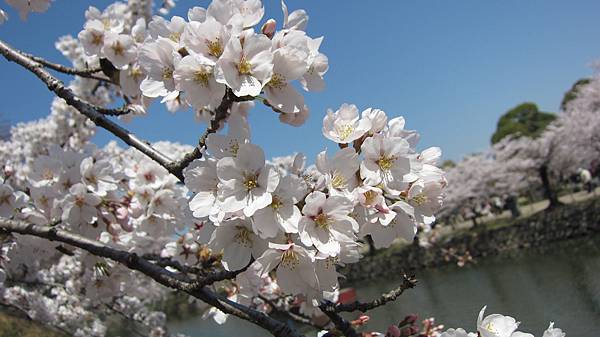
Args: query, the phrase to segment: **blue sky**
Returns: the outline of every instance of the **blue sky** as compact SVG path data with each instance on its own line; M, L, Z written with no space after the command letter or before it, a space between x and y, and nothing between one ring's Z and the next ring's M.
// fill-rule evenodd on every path
M335 145L321 137L321 123L327 108L335 109L345 102L356 104L360 110L370 107L382 108L390 116L405 116L409 129L418 129L422 135L421 148L434 145L442 147L445 158L455 159L487 147L498 117L508 109L524 101L535 101L544 111L557 111L564 92L578 79L591 73L589 64L600 56L600 25L597 19L600 12L600 0L517 0L489 1L474 0L350 1L312 1L288 0L289 9L305 8L309 14L308 32L312 37L326 36L321 49L329 57L330 69L326 77L327 89L320 93L306 93L305 98L311 110L311 119L302 127L296 128L278 123L276 114L261 106L252 111L251 120L253 142L263 146L268 156L279 156L297 151L304 152L313 162L315 154L327 147L333 150ZM103 9L110 1L56 0L46 14L32 14L26 23L21 22L14 11L2 2L0 6L9 12L10 20L0 27L0 38L23 50L44 56L53 61L66 62L53 46L56 39L63 34L77 34L84 22L83 11L91 4ZM0 116L13 123L40 118L48 115L51 95L39 81L16 65L0 59ZM194 145L205 126L194 121L191 111L171 115L157 102L151 110L150 116L130 123L126 126L147 140L170 140ZM185 16L188 8L195 5L207 6L208 1L179 0L173 14ZM281 20L279 1L265 0L266 16ZM101 145L113 138L101 130L93 141Z

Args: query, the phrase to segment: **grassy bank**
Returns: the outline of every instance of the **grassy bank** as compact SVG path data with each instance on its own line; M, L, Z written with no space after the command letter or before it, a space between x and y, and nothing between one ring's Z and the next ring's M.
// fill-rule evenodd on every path
M67 336L55 331L41 324L23 318L17 317L15 315L0 311L0 337L65 337Z

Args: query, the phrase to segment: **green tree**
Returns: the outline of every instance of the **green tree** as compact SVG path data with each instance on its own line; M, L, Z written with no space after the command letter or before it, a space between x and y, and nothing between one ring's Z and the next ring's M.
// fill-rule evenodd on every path
M577 97L578 94L583 87L591 82L591 79L587 78L583 78L575 82L569 90L565 94L561 103L561 111L565 111L568 103Z
M539 136L549 123L553 121L556 117L554 114L540 111L535 103L525 102L513 108L500 117L496 130L491 139L492 144L495 144L508 135L516 135L527 136L533 138Z

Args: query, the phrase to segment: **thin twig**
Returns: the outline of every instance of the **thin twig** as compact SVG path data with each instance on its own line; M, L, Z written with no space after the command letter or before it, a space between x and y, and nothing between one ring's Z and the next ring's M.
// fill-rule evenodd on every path
M55 63L49 61L43 58L21 51L19 53L28 58L42 65L47 68L66 74L72 75L76 75L82 77L87 77L94 74L102 71L101 67L94 68L82 69L78 69ZM104 81L108 81L108 78L97 78Z
M329 301L324 300L326 301L322 301L319 307L324 314L327 315L336 328L338 330L346 337L358 337L360 336L356 330L352 326L352 324L345 319L335 311L335 304Z
M363 303L363 302L356 301L352 303L344 304L338 304L332 307L328 307L326 308L331 309L335 312L349 312L358 311L365 312L376 308L384 305L389 302L396 300L406 290L415 287L417 280L411 276L403 275L403 279L402 284L398 287L392 290L387 293L383 294L378 298L372 301Z

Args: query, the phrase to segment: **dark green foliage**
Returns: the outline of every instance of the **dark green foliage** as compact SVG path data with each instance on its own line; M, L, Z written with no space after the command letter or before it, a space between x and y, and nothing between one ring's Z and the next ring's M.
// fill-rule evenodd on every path
M568 103L577 97L578 94L581 89L581 88L590 83L591 80L588 78L584 78L575 82L568 92L566 92L561 103L561 111L565 111Z
M441 166L442 169L448 169L452 168L456 166L456 163L454 161L450 160L444 160L444 161Z
M540 112L536 104L528 102L521 104L510 110L500 117L497 126L497 128L491 139L492 144L495 144L508 135L515 135L525 136L533 138L539 136L549 123L553 121L556 117L553 113Z

